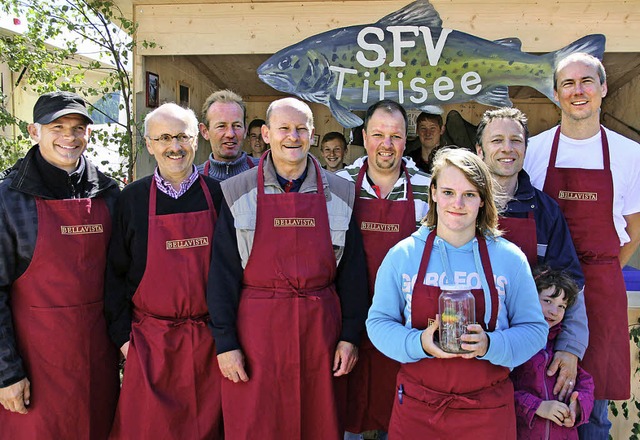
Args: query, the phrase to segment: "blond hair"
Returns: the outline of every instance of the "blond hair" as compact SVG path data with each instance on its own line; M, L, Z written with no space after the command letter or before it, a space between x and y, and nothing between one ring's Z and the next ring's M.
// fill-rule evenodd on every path
M214 104L218 102L225 103L235 103L239 105L243 113L243 125L245 124L246 114L246 106L242 99L242 97L236 93L227 89L219 90L209 95L205 101L202 108L202 121L206 127L209 127L208 112L209 108Z
M446 147L438 151L434 157L430 189L436 189L439 176L446 167L452 166L460 170L469 182L476 188L484 205L479 209L476 221L476 228L483 236L498 237L503 234L498 228L498 220L499 214L495 199L496 195L501 196L498 192L498 187L495 183L488 167L477 155L465 149L457 147L452 148ZM432 229L437 226L438 217L436 204L433 197L429 197L429 210L423 222L428 227Z

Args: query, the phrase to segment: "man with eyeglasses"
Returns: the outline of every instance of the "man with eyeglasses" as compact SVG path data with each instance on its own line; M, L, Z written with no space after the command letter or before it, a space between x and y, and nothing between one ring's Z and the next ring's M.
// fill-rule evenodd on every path
M74 92L54 92L41 95L33 108L33 123L27 127L32 140L37 143L10 169L4 172L0 184L0 405L0 437L15 439L107 439L113 418L119 386L117 349L109 340L103 313L103 283L107 248L111 226L111 209L119 192L116 182L103 174L83 155L90 137L92 122L83 99Z
M229 90L220 90L211 94L204 103L202 110L202 121L199 125L201 136L210 143L212 152L206 162L198 166L199 172L212 178L217 181L222 181L249 169L257 165L258 160L249 156L241 149L246 135L245 121L246 117L246 107L240 96Z
M205 297L213 234L222 195L219 183L198 173L193 163L197 146L198 122L194 111L168 102L147 115L144 124L147 149L158 164L153 175L135 181L124 189L115 209L113 234L109 249L106 278L105 308L111 337L126 358L126 368L111 439L156 438L221 439L220 373L217 367L214 342L206 327L209 320Z

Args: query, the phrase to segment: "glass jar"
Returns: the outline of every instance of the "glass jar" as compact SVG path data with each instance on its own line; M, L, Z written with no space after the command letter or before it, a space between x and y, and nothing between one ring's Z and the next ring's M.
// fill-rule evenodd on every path
M467 325L475 323L475 300L468 285L445 285L441 287L441 293L439 297L439 309L440 319L439 334L440 346L442 350L451 353L466 353L467 351L462 349L460 339L461 335L467 332Z

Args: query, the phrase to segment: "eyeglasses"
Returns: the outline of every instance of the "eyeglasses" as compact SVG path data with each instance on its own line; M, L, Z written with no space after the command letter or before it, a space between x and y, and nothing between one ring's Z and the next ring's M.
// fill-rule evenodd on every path
M160 142L162 145L167 146L171 145L173 143L173 139L176 139L180 145L189 145L194 137L183 133L177 135L163 134L158 137L159 138L154 138L148 137L150 140Z

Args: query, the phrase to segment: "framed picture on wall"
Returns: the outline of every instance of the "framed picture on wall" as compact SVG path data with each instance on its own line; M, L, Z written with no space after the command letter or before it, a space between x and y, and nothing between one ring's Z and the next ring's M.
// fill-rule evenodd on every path
M159 103L159 77L157 74L147 71L146 74L146 106L152 108L158 107Z
M188 108L190 104L190 86L184 82L178 81L176 90L177 92L176 100L179 105L183 107Z
M311 146L319 146L319 142L320 136L317 134L316 133L313 137L313 139L311 141Z

